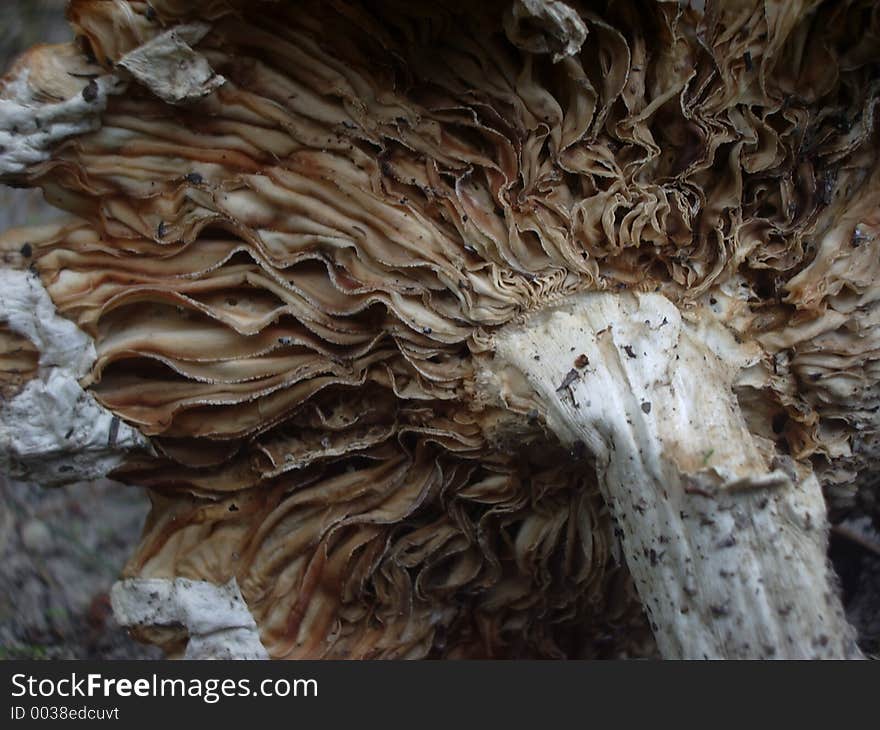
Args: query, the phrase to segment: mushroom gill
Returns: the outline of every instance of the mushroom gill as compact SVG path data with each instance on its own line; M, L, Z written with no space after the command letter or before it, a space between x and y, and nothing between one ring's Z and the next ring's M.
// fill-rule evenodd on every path
M11 398L20 391L24 384L33 378L36 373L39 353L32 343L26 338L13 331L4 323L0 323L0 393L5 398Z
M692 6L677 2L504 2L72 0L68 12L77 43L34 49L13 68L0 87L0 102L31 110L26 145L0 158L6 180L42 188L48 200L77 217L29 238L35 267L58 311L95 340L95 362L81 383L104 408L148 437L154 452L131 452L112 476L150 489L154 507L126 577L237 581L270 657L591 656L649 654L656 606L647 621L621 555L597 448L553 425L563 411L547 403L586 383L579 341L554 335L552 366L504 334L572 301L586 301L597 338L601 296L642 303L616 312L680 311L682 326L736 342L714 350L722 360L751 347L730 385L755 443L754 459L791 475L793 488L816 473L835 507L851 509L878 455L880 355L880 172L874 111L880 88L880 12L874 2L741 1ZM179 652L183 637L164 628L141 627L142 636ZM544 368L571 372L543 398L535 382ZM711 444L687 473L713 469ZM647 357L620 340L621 361ZM2 247L15 247L23 233L10 232Z

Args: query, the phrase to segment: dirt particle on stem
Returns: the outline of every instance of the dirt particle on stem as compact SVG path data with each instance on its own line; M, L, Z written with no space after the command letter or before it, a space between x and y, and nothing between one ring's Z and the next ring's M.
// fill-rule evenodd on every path
M579 374L576 369L571 369L566 375L561 383L556 390L557 393L569 388L572 383L580 378Z

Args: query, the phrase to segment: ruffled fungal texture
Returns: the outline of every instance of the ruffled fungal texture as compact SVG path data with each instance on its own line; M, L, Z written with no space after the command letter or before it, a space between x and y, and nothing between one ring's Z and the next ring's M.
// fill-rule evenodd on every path
M5 399L11 399L19 392L27 382L36 376L39 362L39 354L36 348L29 339L12 330L4 323L0 321L0 395Z
M11 326L9 313L0 311L0 400L10 401L22 390L27 383L38 375L40 354L37 345L24 333ZM23 269L29 264L32 253L31 244L26 241L18 245L5 244L4 237L0 236L0 266L11 269Z
M100 129L60 144L24 178L83 220L37 246L37 265L58 308L97 339L91 389L103 404L152 437L163 459L128 462L118 476L151 487L155 506L130 575L238 581L272 656L572 655L636 649L643 624L626 577L614 567L614 536L592 479L545 434L529 403L488 403L474 381L475 361L490 359L493 329L576 291L624 288L659 290L681 304L705 296L743 337L758 337L768 356L741 380L739 393L757 432L798 458L815 458L832 476L859 470L859 439L876 432L877 242L871 217L878 203L873 112L877 97L878 11L872 2L709 2L704 13L674 2L574 5L585 33L574 39L547 17L528 25L527 3L399 3L73 0L69 13L83 48L107 74L121 58L180 23L209 22L212 28L193 48L224 81L212 94L187 104L167 104L136 83L107 102ZM559 17L579 34L577 19L558 6Z

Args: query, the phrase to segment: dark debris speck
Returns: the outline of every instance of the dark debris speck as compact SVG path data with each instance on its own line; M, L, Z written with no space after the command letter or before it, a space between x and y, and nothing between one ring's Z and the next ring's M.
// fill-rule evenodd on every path
M98 97L98 86L95 80L91 79L81 92L84 100L89 103L93 103Z

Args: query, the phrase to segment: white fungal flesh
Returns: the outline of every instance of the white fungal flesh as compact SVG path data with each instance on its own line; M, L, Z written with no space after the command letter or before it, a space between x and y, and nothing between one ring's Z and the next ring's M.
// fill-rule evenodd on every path
M505 327L497 337L492 377L504 398L504 383L524 374L546 411L547 424L563 441L592 456L603 493L619 525L626 557L664 658L800 658L860 656L853 632L845 620L826 555L828 526L821 488L811 471L775 456L749 432L731 387L738 371L753 360L757 351L738 345L706 309L694 310L689 322L671 301L658 294L597 294L581 295L565 305L534 314L525 325Z
M166 102L173 104L188 102L206 96L224 83L225 79L214 72L205 57L195 52L192 48L211 29L208 24L194 23L187 25L180 25L157 36L124 56L117 65L128 71L141 83Z
M38 376L27 383L17 395L0 406L0 471L45 485L50 485L102 477L119 464L131 449L149 448L146 438L138 431L114 416L81 387L79 380L88 373L96 357L93 341L71 322L59 316L40 279L28 271L0 269L0 315L11 329L29 339L40 352Z
M111 601L116 619L124 626L184 626L189 636L184 659L267 659L268 655L260 640L256 624L242 596L235 578L222 586L203 581L177 579L128 579L117 582L111 590Z
M88 94L77 93L70 98L56 102L49 102L36 96L28 81L29 71L25 67L14 78L6 80L0 100L0 175L19 173L36 164L49 158L53 148L64 139L98 129L101 123L100 116L106 107L108 94L118 93L124 85L115 75L104 75L93 80Z

